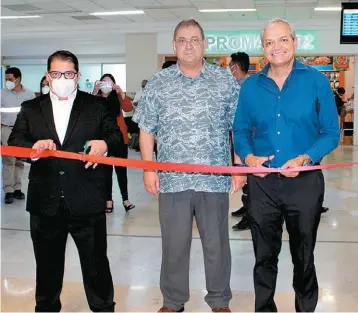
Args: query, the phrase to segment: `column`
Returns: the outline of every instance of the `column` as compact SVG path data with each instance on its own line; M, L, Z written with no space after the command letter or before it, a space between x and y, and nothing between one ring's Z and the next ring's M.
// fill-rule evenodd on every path
M353 140L353 144L357 146L358 144L358 55L357 53L354 57L354 69L355 73L354 78L354 92L355 96L354 103L354 125Z
M147 33L143 34L126 34L126 86L127 92L137 92L141 87L141 81L144 79L148 79L157 72L158 68L157 36L157 33Z

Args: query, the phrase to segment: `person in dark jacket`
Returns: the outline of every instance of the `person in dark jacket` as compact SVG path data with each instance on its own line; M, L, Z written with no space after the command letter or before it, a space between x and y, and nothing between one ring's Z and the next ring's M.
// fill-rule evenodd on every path
M71 235L78 249L85 291L90 309L95 312L114 312L114 294L113 283L107 256L106 205L106 185L105 180L106 166L80 161L49 157L51 158L27 159L31 164L29 179L27 202L27 210L30 214L30 230L36 261L36 312L59 312L61 308L60 294L62 289L65 264L65 253L68 234ZM77 57L69 51L57 51L48 58L46 77L50 84L51 93L23 102L8 142L9 146L16 146L30 148L37 150L61 150L76 153L80 152L95 156L104 156L118 150L123 143L123 138L115 117L105 104L105 100L78 90L77 85L81 76Z

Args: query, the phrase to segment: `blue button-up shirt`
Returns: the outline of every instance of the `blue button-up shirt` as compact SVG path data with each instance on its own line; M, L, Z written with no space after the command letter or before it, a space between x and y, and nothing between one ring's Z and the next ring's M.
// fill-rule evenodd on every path
M188 163L212 165L229 165L230 154L229 149L229 132L232 128L234 117L238 102L238 94L235 87L235 81L231 73L215 65L211 65L204 61L201 73L194 78L187 77L180 69L178 65L167 68L154 75L147 84L134 115L133 119L145 133L157 133L158 155L158 161L165 162ZM203 174L164 172L160 172L160 192L179 192L187 190L210 192L229 192L231 181L231 176Z
M258 156L275 156L270 165L279 168L289 160L306 153L315 164L337 147L339 140L339 130L337 112L332 90L329 81L322 73L295 60L293 69L285 82L281 91L277 85L268 75L269 64L260 72L248 78L241 88L239 103L234 122L234 139L235 151L243 161L249 153Z

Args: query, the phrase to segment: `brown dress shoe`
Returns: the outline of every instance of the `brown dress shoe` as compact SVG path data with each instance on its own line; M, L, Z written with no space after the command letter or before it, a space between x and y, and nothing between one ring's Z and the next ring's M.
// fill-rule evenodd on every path
M212 312L230 312L232 311L228 308L230 307L226 307L222 308L216 308L212 309Z
M177 311L169 308L167 307L163 307L157 312L183 312L184 310L184 308L181 309Z
M165 307L163 307L157 312L177 312L175 310Z

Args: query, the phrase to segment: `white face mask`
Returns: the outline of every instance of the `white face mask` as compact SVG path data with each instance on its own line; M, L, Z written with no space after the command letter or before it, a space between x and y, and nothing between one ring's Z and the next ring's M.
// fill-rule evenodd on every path
M51 88L52 90L58 97L63 98L67 98L69 95L73 93L76 88L76 85L74 79L65 79L63 76L59 79L53 79L52 81Z
M12 90L16 87L16 86L15 82L10 81L6 81L6 88L11 91Z
M50 87L46 85L47 86L43 86L42 89L42 94L48 94L50 90Z
M112 84L108 83L106 84L101 87L101 91L105 94L110 93L112 90Z

